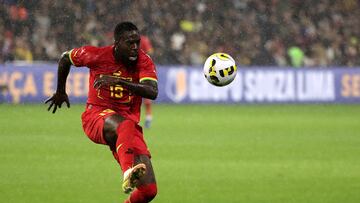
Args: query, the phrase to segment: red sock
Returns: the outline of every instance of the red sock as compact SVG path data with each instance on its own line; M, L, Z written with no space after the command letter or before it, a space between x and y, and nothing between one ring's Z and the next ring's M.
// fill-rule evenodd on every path
M142 185L136 188L131 194L128 200L125 201L125 203L147 203L151 201L156 196L157 192L157 187L156 183L151 183L153 184L143 185Z
M130 120L123 120L119 125L117 129L118 139L117 137L116 145L116 149L118 157L118 160L121 166L123 172L132 167L134 162L134 157L133 140L135 129L135 122Z
M144 102L145 106L145 113L147 116L151 116L152 115L151 106L151 100L147 99L146 98Z

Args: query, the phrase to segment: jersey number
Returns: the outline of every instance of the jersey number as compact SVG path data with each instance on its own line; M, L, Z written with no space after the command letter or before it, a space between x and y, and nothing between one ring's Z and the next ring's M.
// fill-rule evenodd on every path
M123 90L124 90L122 86L118 85L114 86L110 86L110 97L117 98L122 98L123 96Z
M120 85L111 85L113 86L109 86L110 93L109 97L110 95L111 98L120 99L119 103L126 103L130 102L131 98L131 94L129 92L128 95L126 89L124 92L124 88ZM126 78L124 77L120 77L120 74L118 73L113 73L114 76L119 77L126 80L131 81L132 81L132 78L130 77ZM102 90L98 89L97 94L98 92L97 96L102 99L103 99L100 92ZM125 91L125 95L124 93Z

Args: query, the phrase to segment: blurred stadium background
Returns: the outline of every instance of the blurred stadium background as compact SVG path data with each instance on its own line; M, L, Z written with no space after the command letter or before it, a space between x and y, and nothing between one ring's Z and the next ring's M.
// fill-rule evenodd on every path
M153 155L153 161L159 185L159 193L154 202L202 202L206 203L225 202L288 202L310 202L317 203L360 202L360 104L360 25L360 2L356 0L287 0L227 0L221 1L199 0L160 0L148 1L136 0L106 1L84 0L29 1L11 0L0 0L0 202L121 202L127 197L120 191L121 173L107 148L92 144L82 132L80 118L87 93L87 72L85 68L73 69L68 80L68 91L72 105L71 109L61 109L55 116L46 111L47 107L41 103L54 92L56 85L57 60L63 51L83 45L103 46L112 43L113 26L119 21L128 20L135 22L150 42L150 54L158 66L160 94L154 106L154 122L151 129L145 129L145 136ZM215 52L226 52L234 57L239 67L238 75L232 85L222 88L210 86L202 75L202 65L207 56Z

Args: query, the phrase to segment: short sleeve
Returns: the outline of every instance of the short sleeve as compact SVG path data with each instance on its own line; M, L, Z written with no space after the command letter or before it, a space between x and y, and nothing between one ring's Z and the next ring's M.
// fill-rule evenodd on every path
M75 48L69 51L69 56L70 60L73 65L78 67L85 66L89 66L93 64L95 62L94 59L96 59L96 47L88 46L82 46L84 47Z
M143 53L140 59L140 69L139 78L139 82L141 82L145 80L151 80L157 82L157 77L156 68L154 63L151 58L147 54Z

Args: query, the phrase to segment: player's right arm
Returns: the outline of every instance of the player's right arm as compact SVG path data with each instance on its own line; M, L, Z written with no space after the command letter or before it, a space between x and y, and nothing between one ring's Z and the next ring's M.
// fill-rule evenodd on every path
M66 82L72 63L69 56L69 52L64 52L61 57L58 64L58 79L56 92L49 98L45 101L45 103L49 103L48 111L50 111L53 107L52 113L55 113L58 107L61 108L61 107L64 102L66 103L68 108L70 107L70 104L68 96L66 92Z

